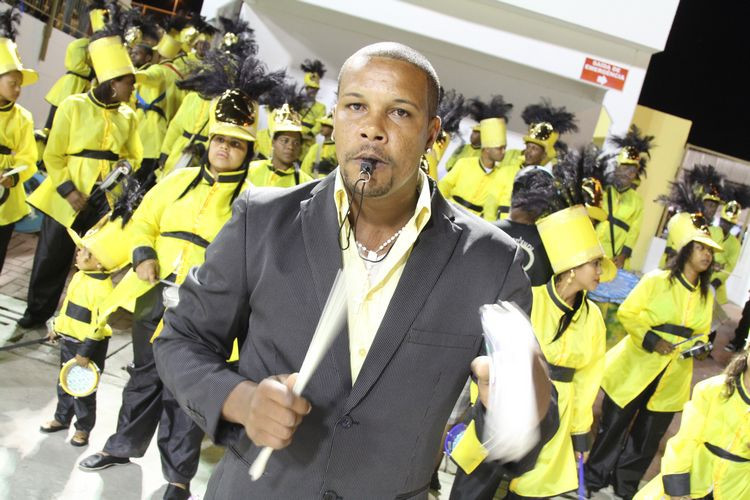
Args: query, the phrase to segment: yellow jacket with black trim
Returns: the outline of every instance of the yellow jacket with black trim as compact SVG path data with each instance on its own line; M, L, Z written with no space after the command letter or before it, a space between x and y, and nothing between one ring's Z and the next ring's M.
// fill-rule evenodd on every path
M471 212L489 221L497 221L499 206L497 201L503 192L512 188L512 182L513 178L509 173L510 166L501 167L498 163L489 173L483 168L479 157L472 157L459 160L451 171L438 182L438 187L445 198L465 208Z
M214 105L214 101L202 98L197 92L189 92L169 124L161 146L161 156L165 160L159 176L159 180L169 174L182 156L184 148L191 143L207 143L210 118Z
M110 274L99 272L77 271L71 279L59 314L54 321L54 332L76 339L85 344L100 341L112 335L111 327L107 324L100 322L98 315L98 305L101 300L112 292L113 286ZM87 354L79 352L82 356Z
M629 258L640 233L643 214L643 199L633 188L620 192L612 187L608 187L605 191L601 207L607 212L608 219L599 223L596 227L597 234L607 257L613 258L622 253ZM610 232L610 224L612 224L614 235L614 246ZM610 200L612 209L610 211Z
M248 178L253 185L259 187L291 187L313 180L311 176L300 169L296 168L290 168L283 171L279 171L273 168L272 162L269 158L265 160L257 160L250 163L248 173Z
M327 107L321 102L316 100L311 106L300 111L300 115L302 123L302 128L303 140L306 142L314 142L315 136L319 133L321 126L317 120L325 117L327 113Z
M741 249L741 244L738 238L730 233L725 237L722 229L717 226L711 226L709 229L713 240L722 246L723 252L714 252L714 263L719 269L713 272L711 278L711 283L715 286L717 300L719 304L725 304L727 301L726 286L726 281L733 271L738 261Z
M69 228L77 214L64 197L75 189L87 196L91 193L97 182L105 178L117 160L126 158L134 169L139 169L142 157L142 146L137 130L137 119L132 109L122 103L108 105L100 102L90 93L72 95L62 103L56 114L43 156L48 176L28 198L29 203L64 226Z
M257 158L262 159L267 159L271 158L272 154L272 141L269 129L265 128L267 129L262 129L257 132L256 139L254 146L254 153Z
M88 47L90 40L87 38L79 38L69 43L66 49L65 60L66 73L57 80L45 97L45 100L53 106L59 107L65 98L71 95L85 92L89 90L94 74L93 70L89 62Z
M450 172L457 162L461 159L466 158L470 158L479 157L481 154L481 147L473 147L470 143L466 143L455 150L451 156L446 162L445 168L447 172Z
M728 398L723 395L725 375L719 375L700 382L695 386L691 400L685 405L679 431L667 442L665 452L661 462L661 473L635 496L636 500L650 500L666 494L673 497L703 498L711 492L715 500L733 500L750 498L750 399L747 388L741 374L738 386Z
M707 342L711 324L713 299L711 291L705 298L701 296L700 288L692 285L681 274L671 280L670 271L656 270L644 275L619 308L616 315L628 334L607 353L602 388L619 407L623 407L643 392L652 381L662 374L655 391L647 403L647 409L657 412L679 412L689 398L693 367L693 358L682 359L679 354L699 341ZM666 355L662 355L654 351L658 339L674 344L688 340Z
M513 480L510 485L510 490L524 497L551 497L576 489L579 485L574 451L584 452L588 450L591 440L589 435L593 421L593 406L604 372L604 357L606 349L606 328L599 308L586 298L574 314L568 328L555 340L561 317L573 309L558 295L552 280L545 285L532 288L533 296L531 322L543 353L549 365L549 373L558 394L559 427L555 436L545 444L541 451L534 469Z
M303 159L300 167L301 171L315 178L324 177L328 173L318 174L314 169L315 165L323 159L331 161L334 165L338 165L335 142L331 140L327 140L319 144L317 143L311 145Z
M148 159L155 159L159 158L163 141L167 130L167 126L177 110L173 108L174 99L170 99L170 92L174 92L177 73L163 64L154 64L138 71L141 82L136 85L134 92L136 115L138 119L138 130L143 148L143 158Z
M0 188L0 226L7 225L18 221L31 211L26 203L26 196L23 183L32 177L37 170L36 164L37 158L37 147L34 136L33 118L30 112L13 101L4 106L0 107L0 173L22 166L28 167L21 172L11 175L13 186L9 188Z

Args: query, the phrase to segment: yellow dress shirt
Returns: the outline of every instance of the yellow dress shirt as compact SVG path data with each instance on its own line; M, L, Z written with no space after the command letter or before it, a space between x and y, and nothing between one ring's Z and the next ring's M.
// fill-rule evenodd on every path
M414 214L408 221L386 257L380 263L370 263L362 259L359 254L353 231L343 252L344 277L346 281L348 299L348 327L351 377L354 384L366 358L398 283L416 239L431 217L431 198L429 185L426 174L420 172L419 194ZM349 204L340 171L336 170L334 197L340 222L345 219ZM343 229L349 227L348 221Z

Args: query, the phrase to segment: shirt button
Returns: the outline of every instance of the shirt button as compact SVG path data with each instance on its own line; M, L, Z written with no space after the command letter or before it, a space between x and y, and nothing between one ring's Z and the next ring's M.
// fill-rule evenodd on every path
M364 348L360 348L358 352L361 357L365 357L367 353L367 350Z
M347 415L346 415L340 419L339 423L343 428L347 429L351 428L353 424L353 420L351 416Z
M336 500L340 499L340 498L336 492L332 490L329 490L323 493L323 500Z

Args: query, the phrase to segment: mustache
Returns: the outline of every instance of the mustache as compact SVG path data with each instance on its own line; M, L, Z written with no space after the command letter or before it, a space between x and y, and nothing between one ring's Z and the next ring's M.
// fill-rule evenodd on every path
M384 152L381 148L366 147L352 153L348 153L344 156L346 161L356 160L366 158L370 158L375 159L380 162L387 163L392 163L391 157Z

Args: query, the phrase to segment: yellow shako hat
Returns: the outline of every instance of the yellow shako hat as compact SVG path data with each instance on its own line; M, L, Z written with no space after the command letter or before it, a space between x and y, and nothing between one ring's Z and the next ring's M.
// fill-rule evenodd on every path
M108 14L109 14L107 9L93 9L89 11L89 19L92 32L96 32L104 29L107 23Z
M180 42L172 35L166 32L162 36L157 44L154 48L163 59L173 59L181 52L182 48Z
M217 134L233 137L250 142L255 142L254 131L256 124L256 104L249 96L239 89L229 89L217 98L215 106L214 120L209 129L209 136L211 137Z
M670 218L667 227L669 235L675 246L674 250L678 252L686 245L692 241L701 243L717 251L721 251L724 249L711 238L706 221L702 214L698 213L679 212Z
M82 237L70 228L66 228L76 247L88 249L101 265L104 271L113 272L122 268L129 264L131 256L129 245L123 243L123 231L121 220L117 219L110 221L109 214L104 217Z
M302 132L301 116L295 110L291 108L289 104L285 103L281 108L274 110L271 129L274 135L279 132Z
M650 150L653 146L654 136L643 135L638 127L633 124L625 136L613 136L609 139L611 143L620 148L617 158L617 163L621 165L637 165L639 175L644 174L647 166L647 161L650 157Z
M602 258L602 274L600 280L604 282L613 279L617 272L616 267L612 261L606 257L586 208L582 205L576 205L553 213L538 220L536 225L554 273L557 275L598 258Z
M320 88L320 80L327 71L322 61L316 59L314 60L306 59L299 67L305 72L304 77L304 85L307 87Z
M502 147L507 144L506 133L506 127L505 120L501 118L489 118L481 120L480 124L481 148L491 148Z
M11 71L19 71L22 75L22 86L33 84L38 80L39 76L37 72L23 67L15 40L18 33L17 27L21 19L21 14L15 7L11 7L0 13L0 76Z
M491 118L499 118L503 120L503 126L507 125L509 114L513 107L511 103L506 103L502 95L493 95L489 102L485 102L477 97L469 100L466 107L466 113L478 123L472 129L472 131L481 131L481 122L486 119ZM482 146L485 147L499 147L497 146ZM504 141L502 145L506 145Z
M127 48L119 36L108 36L95 40L89 44L89 52L94 70L98 81L101 83L124 75L133 74L139 80L134 67L128 53Z
M561 134L578 131L575 115L567 111L566 107L553 107L549 99L543 99L540 103L526 106L521 116L529 128L527 133L523 138L524 142L536 144L544 148L548 160L556 159L557 153L555 146Z

